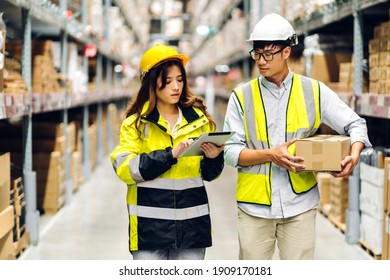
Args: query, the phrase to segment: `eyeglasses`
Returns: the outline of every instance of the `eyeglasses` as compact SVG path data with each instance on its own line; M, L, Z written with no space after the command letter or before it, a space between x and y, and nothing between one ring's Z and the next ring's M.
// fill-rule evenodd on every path
M261 55L265 61L272 61L275 55L283 51L286 47L284 47L273 53L269 52L258 52L254 49L252 49L249 53L252 58L252 59L257 60L261 58Z

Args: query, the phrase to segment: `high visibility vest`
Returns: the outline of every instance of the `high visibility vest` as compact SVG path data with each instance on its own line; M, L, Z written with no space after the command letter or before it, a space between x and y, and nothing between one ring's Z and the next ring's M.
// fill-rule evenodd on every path
M300 138L309 136L314 134L319 127L321 118L320 111L320 103L319 82L293 73L292 84L286 114L286 126L285 137L286 141L295 138ZM244 115L244 127L246 135L246 141L249 149L271 149L267 126L266 113L260 88L259 79L255 78L249 82L235 89L234 91L241 105ZM265 205L272 205L272 162L267 162L262 164L238 168L238 175L236 197L237 201L241 202ZM306 172L294 173L288 171L289 177L293 192L297 194L301 194L306 192L315 187L317 183L314 172ZM295 143L288 148L290 154L295 155Z

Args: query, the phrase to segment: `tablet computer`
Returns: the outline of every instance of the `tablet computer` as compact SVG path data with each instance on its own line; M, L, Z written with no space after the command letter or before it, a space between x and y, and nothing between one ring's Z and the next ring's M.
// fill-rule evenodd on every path
M227 140L233 136L235 132L208 132L206 133L202 133L199 137L195 139L193 143L187 147L187 149L182 152L179 156L179 157L192 156L198 156L203 154L203 153L200 149L200 145L205 142L209 142L219 146L223 145Z

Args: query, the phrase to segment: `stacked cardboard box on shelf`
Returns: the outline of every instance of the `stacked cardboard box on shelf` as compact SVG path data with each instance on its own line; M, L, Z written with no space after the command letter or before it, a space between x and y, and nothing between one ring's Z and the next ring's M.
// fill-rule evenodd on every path
M76 151L80 154L73 157L80 160L79 164L80 168L80 175L82 172L82 165L84 161L89 161L91 167L91 171L96 167L97 161L97 135L96 116L93 112L89 112L89 116L88 125L86 132L87 136L89 140L89 144L88 148L90 157L88 159L84 158L83 143L84 142L83 135L83 114L74 114L71 116L72 120L75 124L76 128L76 147L75 151ZM84 182L84 178L82 177L80 182Z
M111 103L110 103L107 108L107 112L109 117L108 120L111 124L110 124L113 129L112 134L111 136L113 140L113 144L116 145L119 141L119 135L120 127L122 120L124 120L125 117L123 115L124 112L118 112L118 110L115 104Z
M52 44L51 40L34 40L31 42L32 60L32 91L35 93L55 93L60 91L60 85L59 80L61 77L58 73L54 66L53 57ZM22 59L23 42L16 40L11 40L7 42L6 47L7 52L8 52L17 59L21 61Z
M88 128L88 134L90 142L90 146L91 166L91 170L93 170L96 168L97 164L97 128L96 123L92 123Z
M74 151L76 145L75 140L75 123L68 123L67 130L68 137L66 138L64 134L64 123L34 122L32 127L33 137L32 144L33 156L32 161L33 169L36 173L37 187L37 208L48 212L55 212L63 206L65 201L66 180L65 167L65 153L68 151ZM0 130L0 144L2 148L11 151L12 162L19 166L23 166L22 139L22 125L3 125Z
M369 92L379 94L390 94L390 30L390 20L379 25L374 28L374 38L369 41L369 78L370 82L369 87Z
M331 203L330 212L330 216L335 219L338 223L345 225L346 211L348 207L348 178L331 178L330 197Z
M102 131L102 143L103 147L102 147L104 154L108 154L110 151L109 152L108 139L108 125L107 110L103 110L102 125L102 127L100 128Z
M11 180L10 163L10 153L0 154L0 260L7 260L14 259L13 248L13 238L14 216L14 207L10 203L10 184Z
M27 86L22 76L22 67L21 62L16 59L12 58L6 58L5 60L5 64L6 74L4 77L4 92L5 94L22 93L27 93Z
M353 62L343 62L339 64L339 80L338 84L339 88L339 92L348 93L352 93L353 91L354 74L353 71Z
M47 151L50 154L44 154L36 155L42 158L34 165L34 169L37 173L38 199L38 204L47 212L55 212L63 206L65 201L66 181L66 172L65 159L66 153L71 153L75 148L76 127L74 123L70 122L66 127L67 135L65 138L64 123L54 123L38 122L34 124L33 130L37 130L33 140L33 145L38 147L36 150L41 152L50 144L55 146ZM73 185L71 189L75 189Z
M324 172L317 172L316 176L317 178L318 186L320 194L320 198L319 207L322 212L326 215L329 215L330 210L331 206L331 181L333 177L331 174Z

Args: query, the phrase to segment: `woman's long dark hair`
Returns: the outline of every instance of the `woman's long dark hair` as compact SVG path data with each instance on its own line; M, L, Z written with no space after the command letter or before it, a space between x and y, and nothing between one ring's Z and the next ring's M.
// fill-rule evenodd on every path
M156 90L157 88L157 80L161 75L161 85L160 90L165 88L167 81L168 69L175 65L180 68L183 80L183 90L178 104L182 107L188 107L192 106L200 109L210 121L211 128L215 130L216 125L210 114L207 111L203 99L195 95L188 86L186 72L181 61L178 59L171 59L161 63L149 70L149 71L144 78L140 88L136 97L131 103L126 113L126 117L136 114L135 124L138 131L140 131L139 127L141 118L151 113L156 106L157 100ZM150 102L147 110L142 113L143 105L148 101Z

